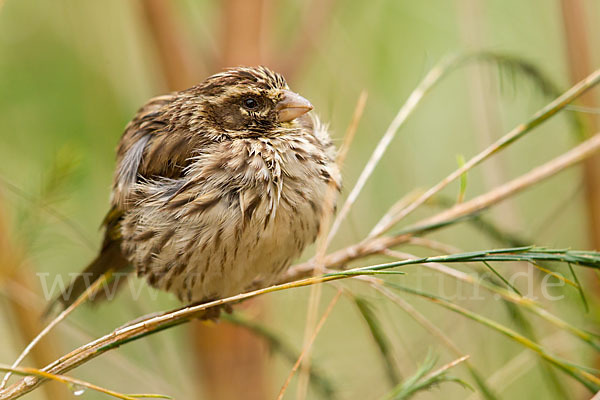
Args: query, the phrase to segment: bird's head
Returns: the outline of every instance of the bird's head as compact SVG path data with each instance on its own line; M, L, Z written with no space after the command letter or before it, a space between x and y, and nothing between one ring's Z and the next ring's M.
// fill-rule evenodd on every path
M209 77L201 84L191 89L198 94L202 102L203 115L206 121L212 128L223 132L230 136L267 136L279 133L295 126L295 120L310 111L313 107L309 101L294 92L290 91L284 78L279 74L263 66L250 68L246 67L233 68Z

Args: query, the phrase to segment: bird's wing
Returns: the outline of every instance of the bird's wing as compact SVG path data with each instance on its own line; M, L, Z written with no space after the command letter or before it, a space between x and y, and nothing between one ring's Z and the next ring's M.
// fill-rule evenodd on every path
M98 255L82 273L74 279L50 305L47 312L57 304L67 307L83 294L91 284L109 272L122 272L127 270L129 263L121 249L121 221L128 208L127 198L135 184L141 180L167 178L175 179L180 177L198 145L193 139L198 136L188 131L174 128L173 119L178 117L178 101L185 101L179 92L152 99L139 109L132 121L128 124L121 138L117 151L117 165L115 170L112 205L103 222L105 229L104 241Z
M179 92L153 98L140 108L134 118L126 127L117 150L117 164L114 177L113 196L113 205L121 210L127 210L127 199L134 184L144 179L151 179L168 178L175 179L181 176L198 146L198 135L177 126L175 119L179 117L178 113L179 103L184 100Z

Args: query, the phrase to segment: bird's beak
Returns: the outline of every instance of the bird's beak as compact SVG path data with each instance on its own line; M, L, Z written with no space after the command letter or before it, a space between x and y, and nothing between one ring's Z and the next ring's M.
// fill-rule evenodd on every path
M291 121L297 118L313 109L312 104L307 100L298 94L288 90L283 90L283 96L277 104L276 109L278 116L279 122L286 122Z

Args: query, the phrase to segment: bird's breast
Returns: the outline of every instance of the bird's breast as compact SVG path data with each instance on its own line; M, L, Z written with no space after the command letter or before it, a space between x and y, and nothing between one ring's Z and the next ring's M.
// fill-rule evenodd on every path
M334 162L316 140L304 137L289 137L278 139L240 140L220 143L218 147L200 154L182 181L147 182L148 194L126 217L122 231L126 253L141 275L146 276L151 284L177 294L183 301L196 301L239 293L257 281L268 285L299 256L305 247L316 239L324 213L332 211L332 203L325 201L329 193L339 191L339 174Z

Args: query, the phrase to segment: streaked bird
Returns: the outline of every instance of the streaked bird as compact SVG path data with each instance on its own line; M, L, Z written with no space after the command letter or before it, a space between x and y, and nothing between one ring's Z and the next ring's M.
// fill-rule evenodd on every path
M107 271L125 271L130 266L152 286L175 294L183 303L202 302L238 294L250 288L272 284L317 236L324 213L331 213L341 182L340 174L335 162L335 151L326 128L311 111L313 107L306 99L291 91L283 77L265 67L247 68L240 67L224 71L189 89L153 98L142 107L127 126L118 146L110 209L104 221L105 235L99 254L59 297L58 302L69 305Z

